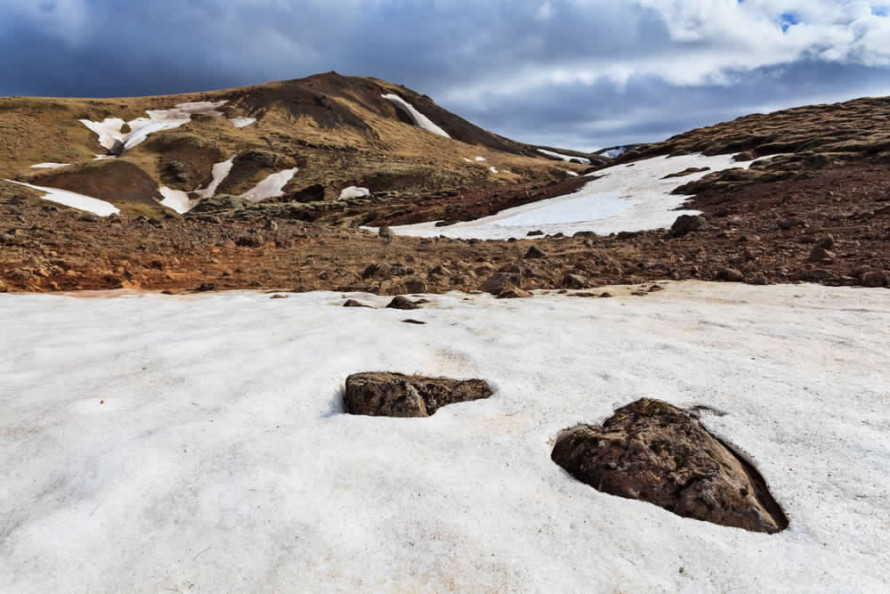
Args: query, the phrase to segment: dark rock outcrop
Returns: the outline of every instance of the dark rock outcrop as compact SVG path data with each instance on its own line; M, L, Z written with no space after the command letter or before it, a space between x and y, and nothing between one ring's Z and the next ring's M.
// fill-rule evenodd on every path
M671 228L671 234L675 237L682 237L705 226L707 221L704 217L696 215L681 215L676 219Z
M708 432L693 414L658 400L642 399L619 409L600 426L582 425L566 431L557 440L551 458L576 478L600 491L622 497L650 502L681 516L757 532L775 533L785 529L789 523L781 508L769 492L764 480L753 466Z
M486 381L478 379L464 380L410 376L396 373L368 372L351 375L347 378L344 399L345 409L349 414L372 416L411 417L427 417L433 415L439 408L450 404L488 398L493 393Z

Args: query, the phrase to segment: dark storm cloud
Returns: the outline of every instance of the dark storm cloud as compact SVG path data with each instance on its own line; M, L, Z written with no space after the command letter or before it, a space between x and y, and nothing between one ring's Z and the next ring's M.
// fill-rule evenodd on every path
M886 40L890 40L883 2L846 3L827 0L767 0L742 4L704 0L489 0L341 0L337 2L273 0L161 0L120 2L116 0L0 0L0 94L114 96L172 93L226 87L304 76L321 71L377 76L430 94L446 107L500 133L526 141L585 148L653 139L754 111L890 91ZM796 22L790 25L783 15L794 13Z

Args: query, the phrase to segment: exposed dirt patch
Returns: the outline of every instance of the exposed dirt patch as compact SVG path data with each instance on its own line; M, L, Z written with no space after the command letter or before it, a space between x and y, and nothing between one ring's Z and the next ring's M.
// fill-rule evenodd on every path
M155 181L137 165L124 160L114 159L68 168L36 176L32 182L37 185L63 189L114 203L131 203L151 205L157 205L161 198Z
M643 399L619 409L600 426L584 425L566 431L559 437L552 453L552 459L579 480L603 492L626 498L647 501L682 516L757 532L776 533L788 527L788 521L780 506L771 495L764 480L754 467L706 430L694 415L658 400Z

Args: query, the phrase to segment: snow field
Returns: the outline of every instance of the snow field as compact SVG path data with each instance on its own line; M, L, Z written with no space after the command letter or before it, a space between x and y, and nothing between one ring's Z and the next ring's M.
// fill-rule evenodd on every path
M121 211L112 204L106 201L69 191L56 188L39 186L7 179L5 181L23 186L44 193L41 198L48 201L53 202L98 215L103 217L118 213Z
M0 339L14 347L0 356L0 535L0 591L156 591L166 589L276 591L669 591L798 592L887 591L890 556L884 536L890 528L890 380L887 373L890 318L886 290L793 286L754 287L732 284L676 283L650 296L594 300L552 295L505 302L481 295L429 296L433 303L410 314L427 326L404 325L405 311L342 308L343 295L312 292L274 301L264 294L234 293L179 297L131 294L115 298L0 294ZM614 408L644 396L659 397L681 407L704 403L728 414L703 417L707 426L751 456L791 520L788 530L771 536L681 518L652 505L605 495L574 480L548 459L557 432L576 423L602 421ZM497 393L489 400L447 406L428 419L355 418L341 413L340 390L347 375L370 369L489 379ZM387 298L361 295L365 301L381 307Z
M622 231L636 231L670 227L677 217L683 214L698 214L697 210L678 210L688 197L670 194L674 189L691 181L699 179L712 172L737 167L749 167L751 162L740 163L733 161L731 155L708 156L700 155L687 155L674 157L659 157L635 162L632 167L621 165L599 170L590 175L591 181L574 193L505 210L495 215L446 227L436 227L434 222L392 227L393 231L401 235L432 237L443 235L456 238L501 239L525 237L529 231L540 230L547 234L561 232L567 235L580 231L591 231L605 235ZM708 171L677 178L663 179L666 175L682 171L691 167L710 167Z

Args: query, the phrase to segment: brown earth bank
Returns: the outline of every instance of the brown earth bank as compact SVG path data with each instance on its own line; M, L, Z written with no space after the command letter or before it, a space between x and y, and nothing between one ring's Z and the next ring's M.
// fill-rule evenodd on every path
M863 159L799 172L795 178L775 179L730 188L704 189L689 205L703 211L707 224L678 238L663 230L604 237L591 234L512 241L491 241L381 237L373 233L246 211L237 217L212 215L118 216L101 219L43 201L24 188L0 182L0 291L62 291L124 287L172 291L251 289L364 291L383 294L484 290L516 296L533 289L585 289L614 284L635 284L670 279L722 280L755 283L817 282L832 285L887 286L890 282L890 179L886 165Z

